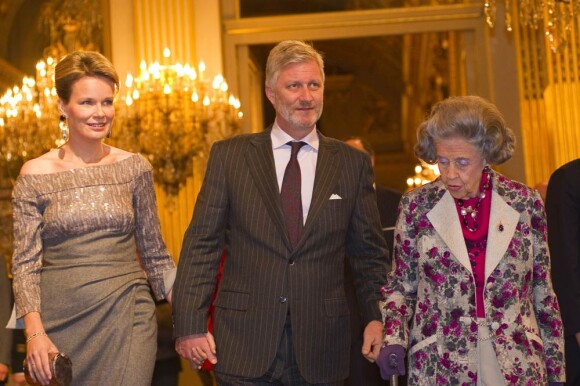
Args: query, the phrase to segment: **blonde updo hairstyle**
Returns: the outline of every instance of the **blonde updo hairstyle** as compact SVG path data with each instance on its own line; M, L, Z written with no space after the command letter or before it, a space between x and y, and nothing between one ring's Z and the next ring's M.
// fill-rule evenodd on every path
M491 165L498 165L510 159L515 149L515 136L512 130L507 127L504 118L495 105L478 96L459 96L446 99L434 105L427 119L419 125L417 132L417 142L414 149L416 157L430 164L437 164L437 156L435 148L435 141L453 138L462 138L477 148L487 163Z
M98 52L92 51L76 51L66 56L58 62L55 68L55 85L58 97L65 103L69 102L72 91L73 84L80 79L86 77L100 77L105 79L113 84L116 92L119 88L119 77L112 63L103 55Z

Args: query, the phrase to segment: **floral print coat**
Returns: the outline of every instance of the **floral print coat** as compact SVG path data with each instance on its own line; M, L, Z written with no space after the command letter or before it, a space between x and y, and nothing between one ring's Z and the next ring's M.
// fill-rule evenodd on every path
M478 369L478 327L476 321L476 287L454 200L439 179L404 195L399 206L399 214L395 232L394 266L383 289L383 315L385 319L385 344L401 344L407 348L409 385L476 385ZM551 283L549 254L546 237L546 219L543 204L538 193L522 184L510 180L492 170L493 187L485 266L484 308L487 322L490 327L492 343L507 385L540 385L564 380L564 340L559 307Z

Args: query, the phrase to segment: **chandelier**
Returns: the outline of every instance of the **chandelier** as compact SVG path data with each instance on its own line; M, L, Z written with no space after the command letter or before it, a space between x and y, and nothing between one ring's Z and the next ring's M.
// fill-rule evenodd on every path
M166 48L163 54L163 63L154 62L148 65L144 60L140 65L140 73L137 78L128 73L125 85L127 90L121 97L117 107L117 114L112 142L127 150L140 153L149 159L154 169L155 181L171 196L175 196L193 173L194 158L206 155L213 142L230 136L237 132L240 126L242 116L239 100L228 92L228 86L223 76L218 75L210 82L205 75L205 66L202 61L196 69L188 64L170 63L170 50Z
M21 166L26 160L37 157L51 149L62 144L58 127L59 116L56 104L57 97L54 85L54 68L57 61L49 56L46 60L42 60L37 63L35 77L24 77L22 83L6 91L0 99L0 166L2 170L1 174L13 180L18 176Z
M537 29L543 22L544 28L544 33L550 48L554 52L568 45L573 27L575 18L580 17L580 0L504 0L505 12L505 21L506 29L511 32L513 28L514 15L517 15L522 26ZM484 7L484 11L487 22L490 27L494 27L496 20L497 4L497 0L485 0Z
M439 170L437 165L432 165L422 162L421 164L417 164L414 169L415 175L408 178L406 182L407 182L408 191L418 187L426 184L436 179L440 174Z
M46 0L40 10L38 29L48 44L43 51L43 59L36 63L36 75L23 77L22 83L7 90L0 98L0 180L13 181L17 176L23 163L29 159L37 157L53 148L62 145L61 132L59 128L59 115L56 103L57 97L54 85L54 69L58 60L69 52L77 50L98 50L102 45L102 20L99 2L88 0Z

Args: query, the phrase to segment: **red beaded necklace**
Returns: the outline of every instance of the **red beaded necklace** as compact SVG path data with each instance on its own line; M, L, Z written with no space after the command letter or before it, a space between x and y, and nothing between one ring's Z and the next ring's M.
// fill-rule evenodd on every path
M487 193L486 193L490 188L490 179L491 177L489 171L488 173L486 167L483 172L485 175L485 183L482 184L480 188L480 192L478 196L478 200L474 206L469 206L465 207L465 203L463 199L457 199L457 203L460 209L460 213L462 218L462 224L467 230L471 232L475 232L478 230L479 226L477 219L478 215L478 210L480 209L482 201L486 197ZM473 222L473 227L469 226L467 217L468 215L472 218Z

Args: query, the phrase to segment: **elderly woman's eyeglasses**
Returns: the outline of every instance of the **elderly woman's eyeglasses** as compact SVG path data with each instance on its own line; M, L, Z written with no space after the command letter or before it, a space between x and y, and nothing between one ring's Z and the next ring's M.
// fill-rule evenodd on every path
M466 158L457 158L453 160L448 159L443 157L438 157L437 159L437 163L439 167L440 170L447 170L452 162L457 170L464 170L468 168L471 164L470 160Z

